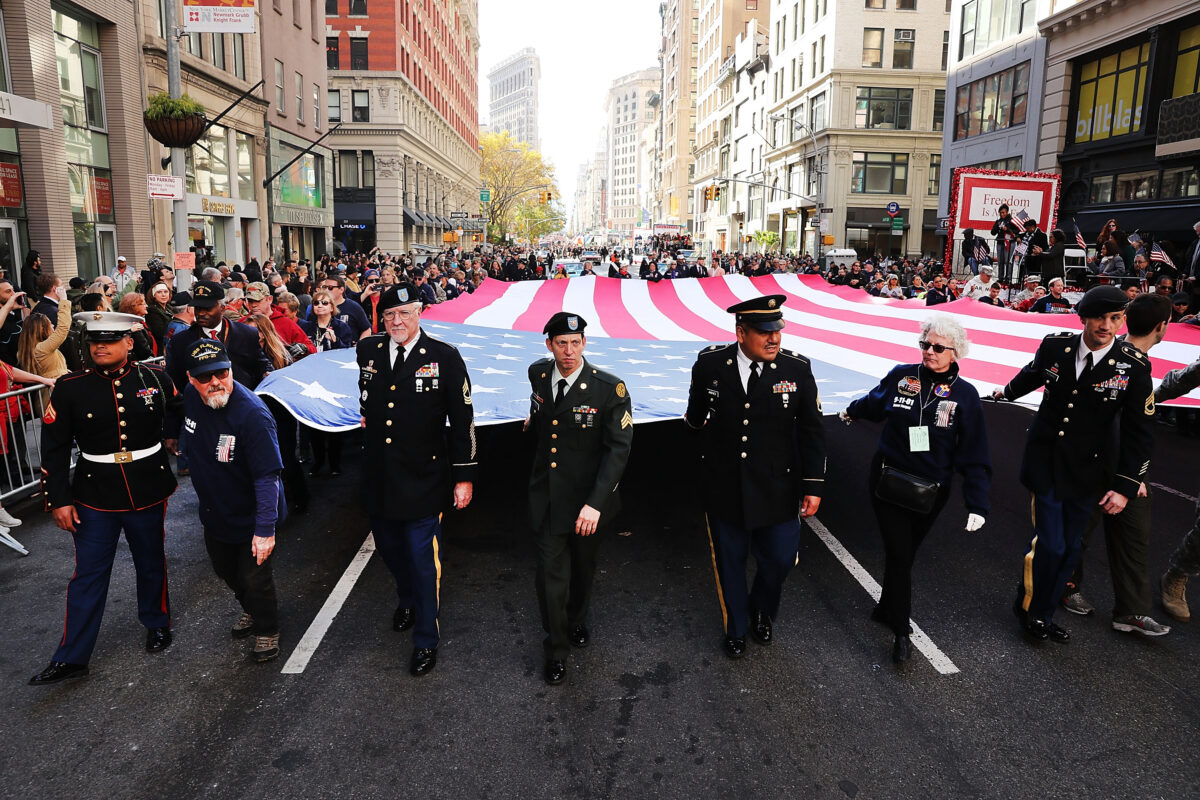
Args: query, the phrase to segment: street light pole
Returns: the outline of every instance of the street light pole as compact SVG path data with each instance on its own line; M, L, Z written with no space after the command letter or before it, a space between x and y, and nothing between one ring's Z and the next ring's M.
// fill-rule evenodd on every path
M166 47L168 94L171 99L179 99L182 94L182 87L179 48L179 38L184 34L178 26L178 12L177 3L173 0L163 3L166 38ZM187 251L188 233L186 199L186 161L184 148L171 148L171 175L184 180L184 199L173 200L173 249L175 253Z

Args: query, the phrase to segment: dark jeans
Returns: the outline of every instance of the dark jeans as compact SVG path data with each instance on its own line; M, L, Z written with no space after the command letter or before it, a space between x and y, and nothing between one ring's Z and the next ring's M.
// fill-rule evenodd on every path
M882 467L882 459L877 455L871 465L868 482L868 491L879 527L885 554L885 565L881 596L876 613L898 636L912 633L911 622L912 569L917 551L949 498L950 482L943 483L932 510L924 515L877 498L875 492Z
M1092 533L1098 525L1103 525L1114 593L1113 617L1150 614L1151 594L1148 567L1148 554L1151 531L1151 503L1148 497L1130 497L1124 510L1118 515L1108 515L1096 505L1082 538L1080 557L1065 592L1070 593L1072 584L1077 591L1082 587L1084 572L1082 551L1086 549Z
M261 565L257 564L249 542L232 543L216 540L206 529L204 539L214 571L232 590L242 609L253 617L254 623L253 630L256 635L266 636L278 634L277 596L273 580L272 558L268 557Z
M341 433L333 433L314 429L309 431L309 437L313 452L313 471L317 470L325 464L327 459L331 470L336 471L341 471L341 459L345 435Z

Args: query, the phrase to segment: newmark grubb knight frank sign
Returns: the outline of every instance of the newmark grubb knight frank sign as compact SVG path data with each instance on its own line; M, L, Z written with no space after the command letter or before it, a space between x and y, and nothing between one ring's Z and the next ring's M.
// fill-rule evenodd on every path
M184 29L188 32L241 33L254 33L255 0L183 0L184 14Z

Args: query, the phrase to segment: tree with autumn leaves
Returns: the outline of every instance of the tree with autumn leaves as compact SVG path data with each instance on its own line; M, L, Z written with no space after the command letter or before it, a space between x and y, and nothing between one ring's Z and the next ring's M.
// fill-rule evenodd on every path
M563 209L552 165L526 143L517 141L506 131L484 133L480 138L482 186L490 192L490 202L484 204L489 241L500 242L509 234L516 238L527 238L532 242L563 227ZM546 191L550 193L550 203L543 202Z

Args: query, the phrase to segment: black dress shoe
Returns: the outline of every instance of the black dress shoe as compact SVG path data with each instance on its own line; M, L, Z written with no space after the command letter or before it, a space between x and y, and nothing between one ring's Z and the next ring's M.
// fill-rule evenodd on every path
M765 646L770 644L772 640L772 625L770 617L764 612L756 610L752 610L750 618L750 631L754 640L760 644Z
M1060 643L1066 643L1070 641L1071 635L1069 631L1052 622L1048 622L1044 624L1046 632L1051 640Z
M1049 635L1046 623L1041 620L1033 618L1028 618L1022 623L1022 628L1027 636L1036 641L1043 641L1047 639Z
M724 640L724 649L727 656L733 659L739 659L743 657L745 653L745 638L739 638L726 636Z
M897 664L901 664L907 661L911 654L911 641L909 636L901 634L896 636L894 642L892 650L892 661Z
M886 625L887 622L883 608L880 604L876 604L872 610L870 616L870 620Z
M314 463L314 465L310 468L308 472L309 476L318 476L323 468L323 464L319 463Z
M88 666L83 664L75 664L64 662L51 662L47 668L29 680L29 685L48 685L73 678L85 676L89 673Z
M548 660L545 662L544 675L546 683L550 685L558 685L564 680L566 669L565 662L560 660Z
M578 625L573 628L570 634L570 641L572 645L578 648L583 648L587 647L590 639L590 635L587 627L583 625Z
M160 652L166 649L172 644L173 636L171 628L154 628L148 630L146 641L146 651L150 653Z
M412 657L410 668L411 675L418 677L430 672L436 664L436 648L419 648L414 650Z
M398 607L395 611L393 617L393 630L397 632L402 632L411 629L415 623L415 616L413 608Z

